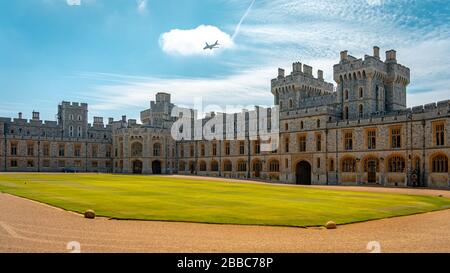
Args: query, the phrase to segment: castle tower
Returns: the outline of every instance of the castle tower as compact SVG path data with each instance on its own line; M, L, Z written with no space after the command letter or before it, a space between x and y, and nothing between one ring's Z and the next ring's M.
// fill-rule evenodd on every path
M58 122L62 129L62 136L70 138L86 138L87 134L88 126L88 106L86 103L82 103L72 102L74 103L66 102L62 102L58 107Z
M380 50L376 45L373 50L373 55L367 55L362 59L358 59L348 54L348 51L341 51L340 62L334 66L334 79L337 84L338 110L342 115L342 119L347 119L366 118L374 114L381 112L389 112L406 108L406 87L409 83L410 79L410 69L397 63L395 50L386 51L386 60L382 61L379 54Z

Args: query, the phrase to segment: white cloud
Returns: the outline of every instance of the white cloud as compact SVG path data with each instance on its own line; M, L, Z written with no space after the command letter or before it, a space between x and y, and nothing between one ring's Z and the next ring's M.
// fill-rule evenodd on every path
M66 0L67 4L71 6L80 6L81 4L81 0Z
M196 28L184 30L180 29L174 29L161 35L160 40L160 45L163 51L168 54L185 56L194 55L211 55L224 49L232 48L234 44L229 34L222 31L217 26L205 25L201 25ZM219 49L209 50L204 50L205 44L208 43L210 44L215 42L217 40L220 44Z

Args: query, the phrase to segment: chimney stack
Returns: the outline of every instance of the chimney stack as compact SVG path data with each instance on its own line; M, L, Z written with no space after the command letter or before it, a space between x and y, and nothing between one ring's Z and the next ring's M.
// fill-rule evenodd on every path
M378 59L380 59L380 48L378 46L374 46L373 49L373 56Z
M126 123L127 122L127 118L126 115L123 115L122 118L122 122Z
M32 114L32 119L35 120L40 120L40 113L35 111L33 111Z
M19 112L18 114L18 118L21 119L22 119L22 112Z
M108 124L112 124L114 121L114 119L113 118L109 118L108 120Z

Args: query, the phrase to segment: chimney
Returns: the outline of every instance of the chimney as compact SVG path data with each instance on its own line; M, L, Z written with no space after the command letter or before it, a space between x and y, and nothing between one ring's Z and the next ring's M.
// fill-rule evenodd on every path
M21 119L22 119L22 112L19 112L18 114L18 118Z
M390 51L386 51L386 61L396 61L396 51L394 50L388 50Z
M345 51L341 51L340 56L341 61L347 60L348 58L348 52L346 49Z
M126 123L127 119L126 115L123 115L122 118L122 122Z
M323 71L322 70L318 70L318 78L319 80L323 80L324 79L323 76Z
M380 59L380 48L378 46L374 46L373 49L373 56L378 59Z
M109 118L108 120L108 124L112 124L114 121L114 119L113 118Z
M35 120L40 120L40 113L38 112L33 111L32 114L32 119Z
M282 78L285 77L285 70L281 68L279 68L278 71L278 78Z

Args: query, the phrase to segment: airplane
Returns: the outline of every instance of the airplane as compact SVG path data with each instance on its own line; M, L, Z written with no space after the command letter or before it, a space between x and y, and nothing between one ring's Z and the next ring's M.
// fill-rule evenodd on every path
M218 43L218 39L214 44L210 45L206 42L206 47L205 45L204 50L210 49L211 50L218 48L218 47L220 44Z

